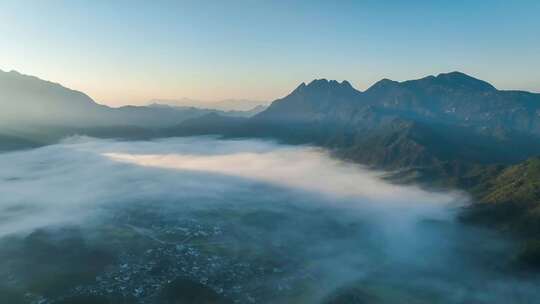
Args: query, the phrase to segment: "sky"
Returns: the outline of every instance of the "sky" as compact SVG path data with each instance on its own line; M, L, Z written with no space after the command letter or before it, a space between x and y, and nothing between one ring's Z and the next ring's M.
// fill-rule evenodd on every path
M287 94L299 84L317 78L347 80L362 91L383 77L400 81L457 70L488 81L500 89L519 89L540 92L540 0L507 1L441 1L262 1L254 0L224 1L50 0L1 0L0 5L0 69L6 71L14 70L59 83L86 93L98 102L114 106L129 104L146 104L152 99L177 99L185 97L204 100L217 100L231 98L273 100Z

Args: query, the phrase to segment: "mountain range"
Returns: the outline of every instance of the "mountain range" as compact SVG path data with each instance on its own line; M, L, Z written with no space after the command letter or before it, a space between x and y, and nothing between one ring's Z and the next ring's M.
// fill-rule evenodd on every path
M451 72L409 81L400 82L384 79L376 83L364 92L356 90L346 81L340 83L323 79L315 80L307 85L303 83L289 95L272 103L268 109L257 118L275 121L286 120L311 122L338 121L356 127L369 128L393 118L409 119L420 122L467 126L494 133L500 130L510 130L540 135L540 94L521 91L508 91L498 90L488 83L459 72Z
M349 82L320 79L301 84L288 95L273 102L265 109L259 108L251 112L230 112L156 104L149 106L112 108L97 104L85 94L33 77L13 72L0 72L0 150L16 149L49 142L45 138L58 138L67 134L85 134L102 137L143 138L216 134L228 137L242 137L271 138L289 143L311 144L325 147L339 157L393 172L390 177L396 182L419 182L428 187L458 188L469 192L476 203L463 216L464 221L490 225L516 233L526 239L522 260L540 266L540 201L538 181L540 146L540 94L521 91L498 90L489 83L459 72L452 72L401 82L383 79L364 91L355 90ZM33 129L34 136L30 138L20 129ZM7 132L17 128L19 132Z
M540 94L518 91L499 91L488 83L459 72L452 72L410 81L398 82L385 79L378 82L364 92L356 90L346 81L341 82L318 79L307 84L303 83L288 95L275 101L264 111L241 122L233 120L226 129L226 118L219 119L219 128L212 129L208 116L199 118L207 123L201 123L197 119L188 119L175 128L179 135L191 132L202 133L218 133L235 136L273 137L289 141L320 144L331 148L336 147L347 157L362 162L393 169L408 167L425 167L452 161L488 164L493 163L512 163L540 153Z
M211 113L218 113L228 116L242 116L246 117L257 113L261 108L253 109L253 111L223 111L212 109L203 109L191 107L147 106L126 106L114 108L98 104L84 93L64 87L59 84L43 80L36 77L21 74L15 71L7 72L0 71L0 134L9 135L40 133L45 129L66 130L70 129L107 128L113 127L126 129L133 128L161 128L175 125L188 118L192 118Z
M151 100L150 104L156 104L167 105L175 107L192 107L206 109L213 109L223 111L249 111L256 108L263 109L271 103L267 101L254 100L246 99L227 99L216 101L210 101L200 100L188 98L182 98L180 99L157 99Z

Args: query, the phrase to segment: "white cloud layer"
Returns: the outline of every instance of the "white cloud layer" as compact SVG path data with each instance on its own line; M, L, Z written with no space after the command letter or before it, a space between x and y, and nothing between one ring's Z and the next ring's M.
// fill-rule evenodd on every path
M127 142L74 137L59 144L26 151L0 154L0 191L3 195L0 204L0 209L3 219L0 223L0 236L64 222L75 222L92 215L98 205L165 196L172 199L202 193L219 196L219 192L225 190L220 179L227 176L271 184L328 197L328 201L338 204L348 204L347 207L367 207L377 210L392 210L392 214L401 209L400 218L413 215L447 216L447 208L463 202L465 198L455 193L437 193L425 191L413 186L397 186L384 181L380 172L373 172L356 165L331 158L323 151L315 148L283 146L269 142L253 140L218 140L208 137L160 140L145 142ZM196 172L216 175L213 180L203 181L192 176Z
M538 296L534 280L514 280L485 270L485 264L509 259L504 250L507 244L495 236L459 225L453 219L453 210L468 201L461 193L427 191L414 186L393 185L384 180L382 172L371 171L357 165L336 160L323 151L312 147L280 145L272 142L255 140L220 140L209 137L177 138L152 141L131 142L74 137L57 144L37 149L0 154L0 238L10 235L24 235L40 228L68 225L95 225L123 207L144 201L144 208L171 206L183 212L191 208L211 209L217 207L258 209L283 216L284 221L264 236L276 243L290 244L303 239L305 234L315 230L324 234L309 235L314 241L297 253L305 255L305 260L311 260L324 275L325 288L320 290L321 297L341 286L364 277L391 286L404 283L410 287L430 290L445 297L444 303L467 303L466 299L490 303L508 303L515 293L527 300ZM336 232L324 225L341 221L338 227L350 227L343 223L351 220L352 227L345 238L335 237ZM241 222L233 222L246 231L253 231L253 227ZM379 277L379 271L386 271L389 276ZM488 288L490 293L481 292L481 288ZM400 276L410 276L403 283ZM301 208L286 208L287 204ZM382 259L385 265L375 264Z

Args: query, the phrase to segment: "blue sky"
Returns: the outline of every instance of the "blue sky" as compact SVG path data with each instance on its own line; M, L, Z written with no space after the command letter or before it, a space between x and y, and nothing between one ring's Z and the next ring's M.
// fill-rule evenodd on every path
M362 91L381 78L400 80L418 78L431 74L459 70L490 82L500 89L521 89L540 92L540 1L533 0L513 1L291 1L190 1L22 0L2 0L0 4L0 42L0 70L15 70L60 83L85 92L99 102L114 105L144 103L153 98L176 98L187 97L209 100L228 98L242 98L272 100L286 94L300 83L315 78L346 79Z

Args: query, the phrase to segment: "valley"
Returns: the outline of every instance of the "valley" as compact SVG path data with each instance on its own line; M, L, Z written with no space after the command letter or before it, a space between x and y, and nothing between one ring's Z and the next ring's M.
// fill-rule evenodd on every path
M391 303L406 298L409 303L517 302L526 304L537 297L537 276L523 271L515 259L516 242L497 232L461 224L456 217L460 208L468 203L466 195L455 192L426 191L413 186L393 185L384 180L384 174L332 158L322 150L307 146L292 146L257 140L222 140L211 137L174 138L148 141L121 141L78 137L45 147L0 155L0 162L3 166L1 191L8 194L0 205L4 218L1 224L0 273L6 279L0 285L2 301L13 303L174 303L178 301L206 303L359 303ZM23 167L13 167L17 159L26 159ZM87 176L94 176L101 171L100 178L89 182ZM302 176L328 176L327 181ZM482 288L491 289L489 296L481 292Z

